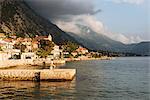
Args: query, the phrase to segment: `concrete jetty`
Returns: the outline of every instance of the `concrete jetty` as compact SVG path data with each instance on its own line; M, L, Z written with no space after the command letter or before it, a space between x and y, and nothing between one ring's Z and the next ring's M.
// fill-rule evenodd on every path
M0 70L0 80L13 81L29 81L27 80L32 81L69 81L73 80L73 77L74 79L76 73L76 69L54 69L50 70L48 69L45 69L41 70Z

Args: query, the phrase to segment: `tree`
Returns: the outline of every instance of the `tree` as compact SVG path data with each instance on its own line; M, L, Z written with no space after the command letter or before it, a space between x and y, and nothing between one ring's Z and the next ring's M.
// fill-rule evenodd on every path
M40 40L40 46L36 53L39 57L44 58L45 58L50 54L51 54L52 49L53 51L54 43L52 41L46 40L42 39L44 40Z
M14 47L14 49L20 49L22 51L20 52L25 52L26 47L27 46L21 43L17 44L15 44Z
M3 51L1 45L0 47L0 51Z
M64 45L63 46L64 51L66 51L70 53L74 51L79 47L76 43L68 42Z

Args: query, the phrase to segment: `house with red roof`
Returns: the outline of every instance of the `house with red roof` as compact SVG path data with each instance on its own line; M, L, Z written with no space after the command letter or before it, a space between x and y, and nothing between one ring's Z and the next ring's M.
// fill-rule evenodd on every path
M77 50L76 48L76 52L78 52L78 54L84 54L88 53L88 49L84 48L80 46Z

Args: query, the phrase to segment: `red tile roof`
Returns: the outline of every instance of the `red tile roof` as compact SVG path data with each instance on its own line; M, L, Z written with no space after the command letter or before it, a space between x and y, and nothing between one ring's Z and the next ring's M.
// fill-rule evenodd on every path
M8 42L12 42L12 39L11 38L7 38L2 41Z
M75 51L79 51L88 50L86 48L80 47Z
M39 36L34 38L35 40L39 40L44 39L49 37L46 36Z

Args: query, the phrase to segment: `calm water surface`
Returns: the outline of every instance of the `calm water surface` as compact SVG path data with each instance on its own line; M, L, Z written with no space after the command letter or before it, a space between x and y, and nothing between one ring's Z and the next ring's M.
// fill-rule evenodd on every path
M63 68L75 68L77 69L77 73L76 77L73 81L69 82L39 82L41 83L26 81L14 82L1 81L0 84L0 99L5 99L24 100L22 99L31 100L84 100L150 100L150 62L149 64L150 58L148 57L142 57L136 58L132 57L130 58L125 57L123 58L117 58L114 60L100 60L88 61L70 62L66 64Z

